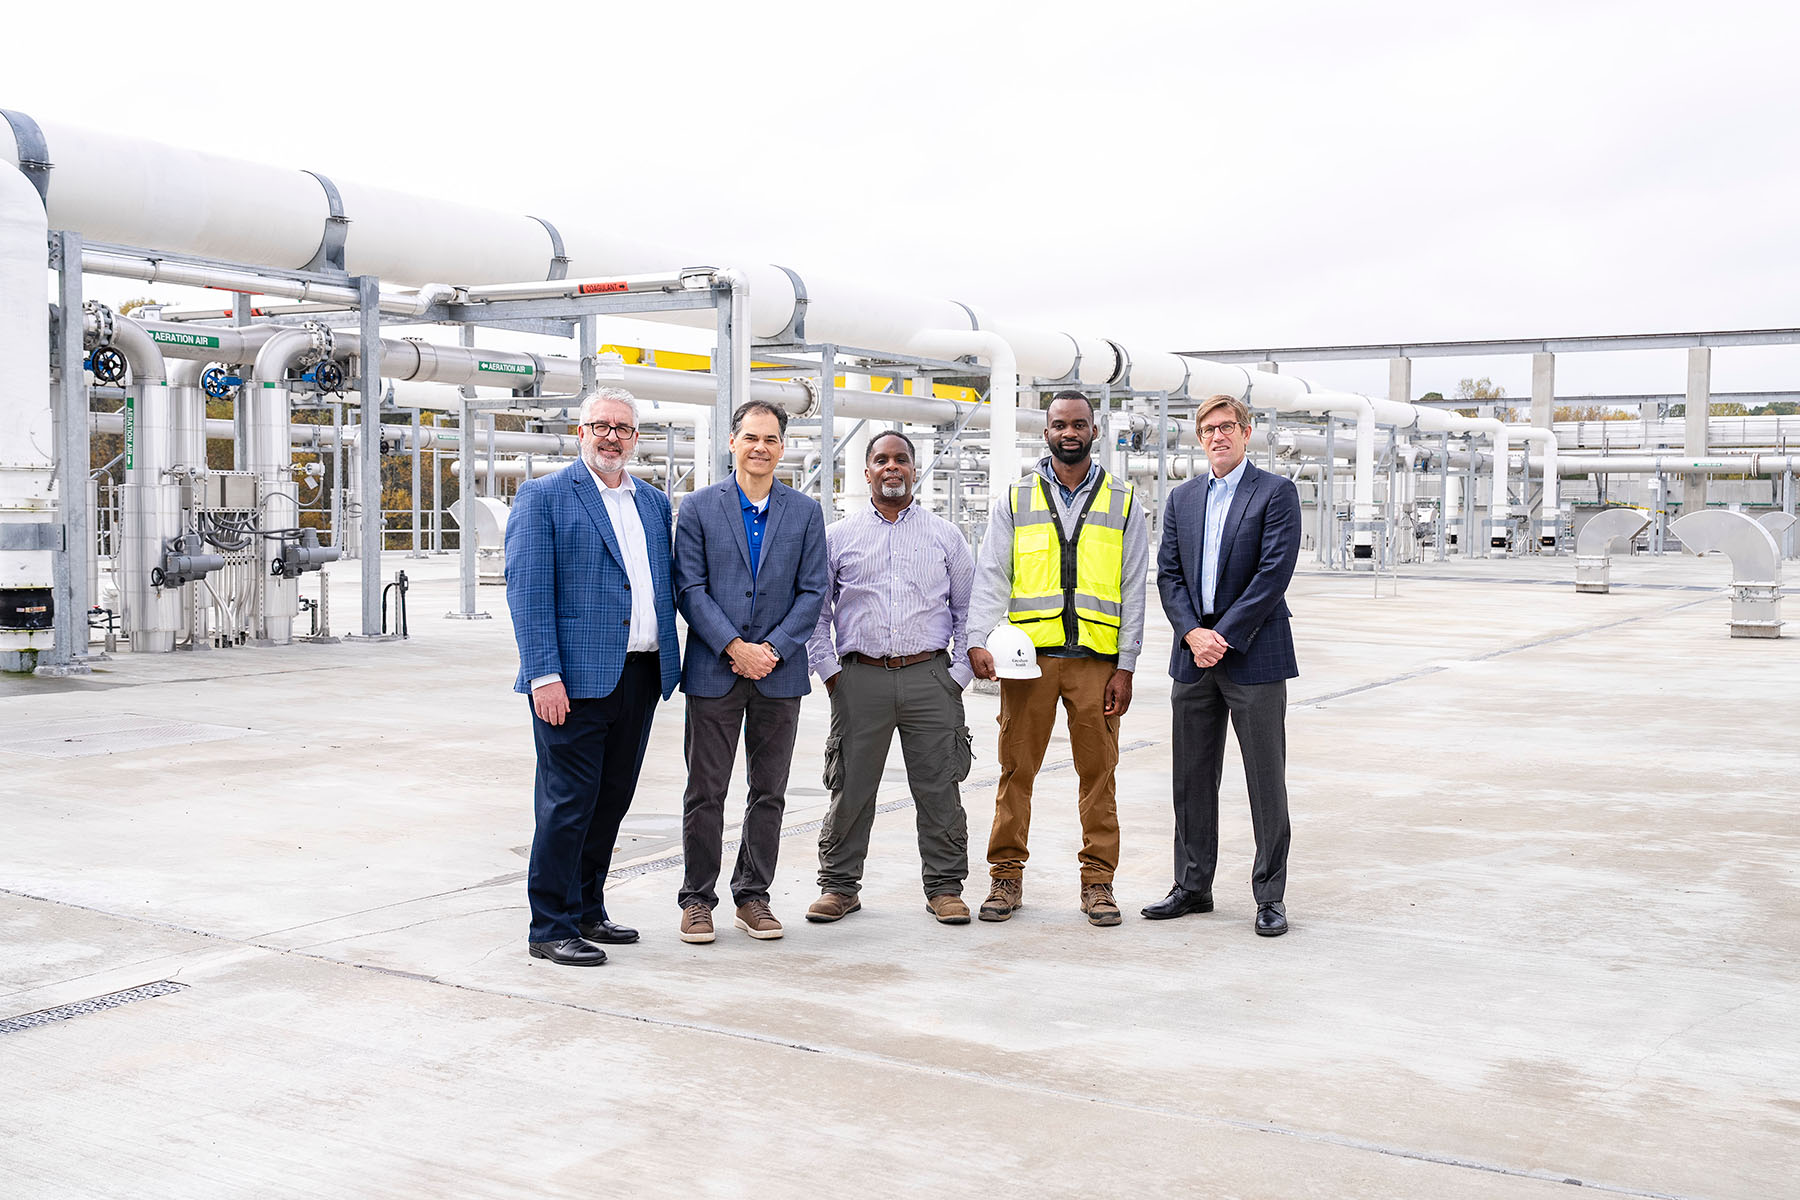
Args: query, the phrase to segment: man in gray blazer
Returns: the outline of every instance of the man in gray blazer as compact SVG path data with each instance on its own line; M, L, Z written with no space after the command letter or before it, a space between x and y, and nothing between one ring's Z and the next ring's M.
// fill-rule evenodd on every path
M682 685L687 697L686 754L689 778L684 798L683 835L685 875L679 896L683 942L711 943L722 852L724 806L741 730L747 756L748 795L731 889L736 907L735 927L760 940L779 938L784 930L769 908L769 890L777 859L788 777L802 699L810 691L807 643L816 626L829 580L823 514L817 502L773 478L785 447L786 412L772 405L750 400L733 414L730 446L736 468L729 479L696 492L682 503L675 528L675 579L678 609L690 624Z

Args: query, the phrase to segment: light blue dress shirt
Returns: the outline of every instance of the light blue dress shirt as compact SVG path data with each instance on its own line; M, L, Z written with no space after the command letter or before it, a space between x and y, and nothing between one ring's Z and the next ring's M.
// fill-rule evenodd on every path
M1203 611L1205 615L1216 615L1215 600L1224 525L1236 490L1245 472L1247 457L1222 479L1210 476L1206 504L1205 532L1201 576Z

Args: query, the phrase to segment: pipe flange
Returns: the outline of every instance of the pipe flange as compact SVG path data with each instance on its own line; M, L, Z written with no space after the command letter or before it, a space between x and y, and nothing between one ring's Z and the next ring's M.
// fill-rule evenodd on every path
M318 361L333 358L335 341L332 329L321 323L316 321L307 321L302 326L312 337L312 347L308 352L303 365L309 366Z
M115 313L110 307L100 302L90 300L83 303L83 310L92 328L88 348L112 345L115 334Z
M791 381L797 383L805 389L807 396L807 404L803 411L789 415L806 420L818 414L820 406L821 384L817 378L809 376L801 376Z

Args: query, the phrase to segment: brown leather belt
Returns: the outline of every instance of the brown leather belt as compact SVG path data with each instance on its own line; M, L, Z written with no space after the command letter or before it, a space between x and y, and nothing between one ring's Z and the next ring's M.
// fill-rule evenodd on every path
M933 650L905 656L875 657L850 651L841 657L844 663L857 663L881 667L888 670L895 670L929 661L944 651Z

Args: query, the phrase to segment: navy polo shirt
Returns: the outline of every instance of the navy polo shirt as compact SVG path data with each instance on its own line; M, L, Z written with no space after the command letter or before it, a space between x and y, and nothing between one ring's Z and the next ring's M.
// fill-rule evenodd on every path
M772 497L772 490L759 505L748 499L740 485L737 489L740 499L742 516L749 552L751 570L754 578L758 570L763 536L767 521L769 502Z

